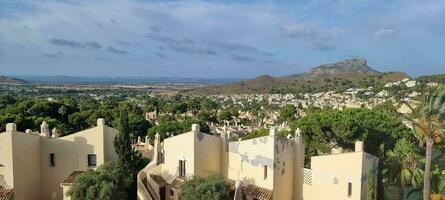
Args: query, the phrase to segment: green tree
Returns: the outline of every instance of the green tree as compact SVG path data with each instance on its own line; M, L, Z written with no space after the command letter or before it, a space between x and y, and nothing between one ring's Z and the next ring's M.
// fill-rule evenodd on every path
M431 170L432 152L434 143L440 143L445 133L445 86L440 86L426 93L426 94L419 105L414 109L412 114L413 115L409 116L415 133L420 140L424 142L426 147L425 154L425 163L423 187L423 199L426 200L430 199L431 185ZM409 104L406 105L410 106Z
M206 97L205 97L201 99L200 105L202 110L213 110L217 108L218 106L216 102Z
M295 115L297 114L297 110L295 106L290 104L288 104L284 106L280 109L279 116L280 120L284 122L285 121L289 121L295 119Z
M118 125L119 132L114 141L115 150L118 156L118 162L117 160L118 167L122 168L126 172L127 176L131 177L131 183L128 187L129 199L136 200L136 192L137 188L136 179L137 173L143 168L146 163L142 158L141 154L132 148L131 144L130 133L128 116L128 112L126 109L122 109L120 112L119 124Z
M365 145L365 151L375 156L379 157L379 173L377 177L377 199L383 199L384 190L382 182L385 177L380 174L384 169L385 166L380 163L386 163L386 152L394 147L397 140L405 138L411 142L414 138L412 132L407 126L399 121L399 119L385 112L379 112L363 108L355 109L349 108L344 110L322 109L308 109L306 116L296 120L291 124L292 130L296 130L298 127L302 131L304 140L306 145L306 163L310 164L310 157L316 155L320 152L330 152L331 148L338 147L345 149L353 150L355 140L363 140ZM332 147L330 144L334 144Z
M99 167L95 170L91 169L83 173L76 178L75 183L67 192L67 196L70 196L72 200L120 200L129 199L129 193L124 186L131 184L132 181L130 176L127 175L126 171L119 167L118 167L116 163L111 161L105 163Z
M389 176L399 187L399 199L403 200L407 186L411 186L416 188L422 185L421 181L423 173L423 171L418 168L418 162L422 159L415 145L411 142L403 138L396 143L394 149L387 151L387 160L385 164L388 171Z
M242 140L246 140L259 137L265 136L269 135L269 130L267 129L257 129L250 132L250 133L243 137L242 136Z
M63 106L59 107L58 112L61 116L62 118L62 120L64 120L66 115L68 111L68 109L65 105L61 105Z
M230 194L231 189L227 181L222 177L218 175L214 174L210 174L208 177L204 177L194 176L184 182L181 186L181 199L186 200L226 200L231 199Z

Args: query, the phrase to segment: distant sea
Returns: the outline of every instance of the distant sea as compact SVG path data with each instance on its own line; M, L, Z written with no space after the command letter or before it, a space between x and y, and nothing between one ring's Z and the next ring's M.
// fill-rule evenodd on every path
M242 79L226 78L192 78L170 77L111 77L88 77L66 76L40 76L20 75L12 76L12 77L20 79L36 84L224 84L234 82Z

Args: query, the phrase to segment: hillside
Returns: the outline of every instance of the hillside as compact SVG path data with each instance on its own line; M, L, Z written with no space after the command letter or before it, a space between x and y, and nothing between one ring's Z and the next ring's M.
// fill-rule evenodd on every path
M436 75L431 75L421 76L417 78L419 81L428 83L428 82L445 83L445 74L434 74Z
M0 77L0 84L26 84L27 82L23 80L14 78L13 77L1 76Z
M306 72L282 77L273 77L265 75L250 80L240 81L229 84L217 86L209 86L192 91L192 93L220 94L261 93L294 93L315 92L330 91L328 90L343 91L352 87L361 87L380 86L388 82L401 80L410 76L402 72L388 72L384 73L376 71L367 65L367 61L363 59L350 59L334 63L317 66Z

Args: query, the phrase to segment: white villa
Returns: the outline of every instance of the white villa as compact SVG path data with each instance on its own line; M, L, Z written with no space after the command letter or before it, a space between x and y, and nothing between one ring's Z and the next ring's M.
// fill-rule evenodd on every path
M175 200L180 199L180 185L189 176L206 176L210 172L216 173L224 177L231 183L235 192L234 200L246 199L251 200L330 200L334 199L359 200L372 199L376 194L376 179L378 162L377 158L363 151L363 142L357 141L354 152L350 152L311 157L311 169L304 168L305 146L298 130L294 136L280 137L277 133L277 128L271 128L270 135L242 141L229 141L229 134L222 133L220 137L206 134L199 131L199 126L194 124L191 131L183 134L168 138L161 142L158 134L155 140L153 149L153 159L138 175L138 200Z
M118 131L105 125L104 119L97 119L97 126L86 130L62 137L58 137L55 130L51 136L47 122L42 122L40 134L27 129L25 133L17 131L16 126L13 122L6 125L6 131L0 134L0 199L3 200L58 200L67 199L64 194L73 182L75 177L83 171L93 168L93 169L107 161L117 159L113 144L113 140Z

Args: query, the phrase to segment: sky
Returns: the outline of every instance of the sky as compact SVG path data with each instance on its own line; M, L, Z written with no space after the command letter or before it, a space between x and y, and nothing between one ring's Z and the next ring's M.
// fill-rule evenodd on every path
M441 0L211 0L204 1L188 0L106 0L46 1L0 0L0 75L57 75L80 76L137 76L170 77L233 78L250 78L265 74L277 76L299 73L319 65L357 57L367 59L370 66L378 71L403 71L414 77L428 74L445 73L445 1Z

